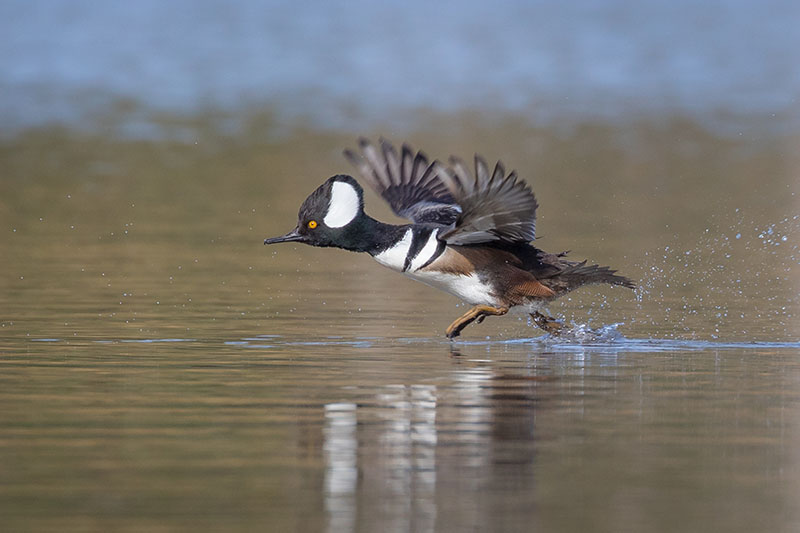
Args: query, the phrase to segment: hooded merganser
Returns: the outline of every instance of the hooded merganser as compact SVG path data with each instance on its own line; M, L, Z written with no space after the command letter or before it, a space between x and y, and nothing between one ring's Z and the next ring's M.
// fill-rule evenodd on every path
M446 336L452 339L473 321L481 322L486 316L506 314L510 308L518 306L531 315L536 325L555 336L562 330L562 324L540 312L542 305L585 284L602 283L634 288L634 283L609 268L564 259L567 252L549 254L529 244L535 237L535 217L538 204L531 189L513 171L507 175L499 160L491 173L483 157L476 155L474 177L460 158L451 157L448 167L403 144L400 155L387 140L381 139L379 148L363 138L359 140L360 154L347 150L343 153L364 178L389 204L396 214L414 223L405 225L385 224L364 213L363 189L353 177L341 174L331 177L306 199L299 210L297 227L285 235L264 240L264 244L299 242L322 247L336 247L369 254L381 264L417 280L446 291L474 306L446 329Z

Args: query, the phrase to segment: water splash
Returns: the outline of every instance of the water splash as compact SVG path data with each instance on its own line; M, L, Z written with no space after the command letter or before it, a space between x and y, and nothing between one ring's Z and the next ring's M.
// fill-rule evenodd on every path
M563 328L558 335L547 334L540 338L540 342L547 344L562 344L566 343L585 344L606 344L618 342L625 339L618 328L624 324L620 322L607 325L597 328L590 327L590 324L573 324L569 327Z
M656 336L703 338L715 340L737 338L795 339L800 338L796 317L800 310L800 215L787 216L768 224L749 222L736 209L733 224L711 225L702 232L693 246L669 245L646 253L646 260L638 266L646 273L636 291L636 306L632 315L626 318L626 322L651 328Z

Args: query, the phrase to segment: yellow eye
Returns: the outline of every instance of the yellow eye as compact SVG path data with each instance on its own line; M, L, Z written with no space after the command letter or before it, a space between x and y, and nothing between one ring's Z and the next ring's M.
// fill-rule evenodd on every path
M308 226L311 230L312 229L316 228L318 224L315 220L312 220L308 222Z

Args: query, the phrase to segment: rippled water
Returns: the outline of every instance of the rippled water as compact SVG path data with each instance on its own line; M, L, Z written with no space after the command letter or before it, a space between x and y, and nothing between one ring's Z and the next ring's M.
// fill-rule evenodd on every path
M465 309L452 298L385 270L365 255L290 245L266 248L260 242L293 226L297 205L329 174L348 170L339 153L352 137L296 133L282 140L235 140L197 131L198 144L123 141L53 130L29 134L3 144L0 190L0 457L0 524L4 530L416 530L790 531L800 528L800 332L798 328L800 241L795 160L789 149L703 135L687 126L633 132L588 128L566 137L510 124L477 127L459 135L458 118L432 132L420 131L413 140L438 156L480 150L531 177L540 202L540 246L613 266L639 283L639 290L589 287L550 307L571 328L569 336L551 340L519 317L492 317L466 329L459 343L446 342L442 330ZM379 218L391 218L372 194L366 209Z
M276 335L231 339L67 340L31 341L4 348L2 362L3 521L9 529L258 528L345 531L354 529L415 530L478 528L637 531L644 529L793 530L797 525L800 344L728 344L618 340L603 346L551 345L542 341L461 343L455 352L442 340Z

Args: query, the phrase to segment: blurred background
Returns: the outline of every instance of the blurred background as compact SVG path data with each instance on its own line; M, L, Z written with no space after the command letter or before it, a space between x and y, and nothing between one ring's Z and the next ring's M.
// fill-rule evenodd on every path
M557 5L550 2L505 1L490 6L480 2L314 2L301 6L288 2L146 1L134 3L11 1L0 6L2 118L4 134L55 122L90 129L103 128L112 116L130 136L151 136L158 132L160 114L183 116L214 111L229 113L231 121L219 126L233 135L253 113L269 111L286 124L304 120L312 127L359 131L376 124L413 128L419 123L413 113L450 113L474 109L493 116L507 112L528 123L556 126L590 120L626 121L678 114L734 129L760 117L760 127L780 131L797 126L800 38L796 30L800 7L790 0L676 2L580 1Z
M368 2L2 0L0 4L0 407L0 530L252 530L311 531L476 529L567 531L774 531L798 529L800 391L800 3L795 0L641 0ZM361 136L407 141L436 158L480 154L519 172L539 198L536 246L616 268L639 288L586 287L551 305L550 312L579 331L592 327L603 333L594 344L546 339L522 317L492 318L468 328L455 346L442 339L445 327L466 309L456 299L385 269L364 254L294 245L263 247L262 240L293 228L301 201L330 175L353 172L341 153ZM397 220L375 194L367 190L366 212L385 221Z

